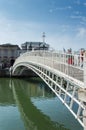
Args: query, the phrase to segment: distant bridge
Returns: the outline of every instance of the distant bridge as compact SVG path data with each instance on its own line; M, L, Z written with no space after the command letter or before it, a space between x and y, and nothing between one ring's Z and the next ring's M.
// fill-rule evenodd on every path
M41 78L50 88L57 96L68 109L78 121L84 128L84 130L86 130L86 54L82 55L84 56L77 54L71 54L59 52L44 51L38 50L40 51L33 51L22 54L17 58L11 70L11 74L15 76L16 75L21 75L24 71L27 68L31 70Z

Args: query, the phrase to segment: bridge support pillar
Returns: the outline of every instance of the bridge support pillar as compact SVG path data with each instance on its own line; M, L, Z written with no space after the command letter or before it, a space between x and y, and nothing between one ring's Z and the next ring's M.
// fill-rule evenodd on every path
M83 102L83 104L85 107L85 109L83 111L83 120L84 126L84 130L86 130L86 88L81 89L83 88L79 89L78 93L78 97L81 102Z

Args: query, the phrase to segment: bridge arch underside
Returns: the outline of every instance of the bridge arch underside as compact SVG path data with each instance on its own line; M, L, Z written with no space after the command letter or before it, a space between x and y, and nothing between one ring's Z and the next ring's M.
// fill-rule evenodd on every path
M19 63L14 66L13 67L13 71L12 73L13 75L18 74L22 74L26 72L24 71L30 70L28 71L34 73L34 74L39 76L50 88L62 102L74 116L84 128L83 119L82 113L85 108L84 108L83 104L79 101L78 96L78 89L79 89L78 85L73 83L73 81L72 81L67 78L66 78L58 72L58 74L56 71L49 67L44 65L42 65L38 63L33 63L27 62L29 63L25 62L27 63Z
M16 69L15 67L15 71L13 73L14 76L23 77L32 77L39 76L35 73L33 72L35 71L33 71L28 67L24 65L19 65L19 67L18 65Z

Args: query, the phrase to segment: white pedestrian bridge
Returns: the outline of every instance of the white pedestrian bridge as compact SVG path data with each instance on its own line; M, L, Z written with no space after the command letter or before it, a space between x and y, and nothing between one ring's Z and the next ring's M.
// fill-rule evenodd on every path
M33 51L24 53L19 56L16 60L11 70L11 74L15 76L16 75L21 75L24 70L25 67L31 70L41 78L50 88L62 102L68 109L78 121L82 126L83 126L84 130L86 130L86 55L85 53L82 57L81 55L72 53L72 54L65 53L59 52L44 51L38 50L40 51Z

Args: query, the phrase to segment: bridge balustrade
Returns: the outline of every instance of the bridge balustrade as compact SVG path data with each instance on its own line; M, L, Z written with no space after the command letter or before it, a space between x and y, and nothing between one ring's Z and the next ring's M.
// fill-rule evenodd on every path
M68 75L83 82L84 82L84 61L83 59L82 61L82 56L80 54L76 54L72 53L72 54L57 52L43 51L31 51L33 52L28 52L21 55L21 58L25 57L24 58L29 56L29 59L34 62L38 62L38 63L46 65L51 67L64 73L67 75ZM84 59L84 55L83 58Z

